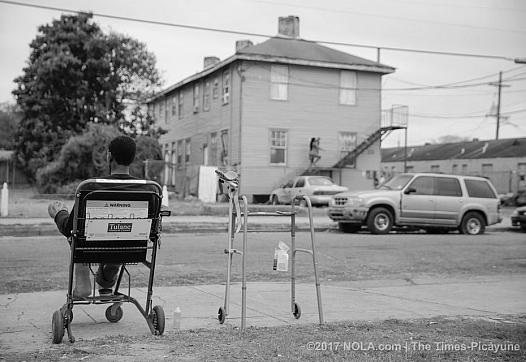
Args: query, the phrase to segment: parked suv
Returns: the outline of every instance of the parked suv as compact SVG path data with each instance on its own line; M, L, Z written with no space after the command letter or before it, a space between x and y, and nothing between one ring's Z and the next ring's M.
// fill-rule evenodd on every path
M399 174L375 190L358 192L347 192L334 195L329 206L328 215L334 221L338 222L341 230L347 232L357 232L364 223L373 234L384 234L389 232L394 225L401 226L413 226L420 227L430 232L447 232L453 229L458 229L461 233L474 235L484 233L486 226L498 223L502 220L500 205L496 190L488 179L482 177L421 173L413 174Z

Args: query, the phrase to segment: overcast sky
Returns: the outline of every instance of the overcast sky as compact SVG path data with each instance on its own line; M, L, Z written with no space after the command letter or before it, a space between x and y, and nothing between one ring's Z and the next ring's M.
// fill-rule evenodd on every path
M526 58L526 1L518 0L272 0L34 0L18 0L24 3L165 22L261 34L276 35L278 16L296 15L300 17L300 38L311 40L452 52ZM500 138L526 137L526 65L515 64L511 61L468 57L460 57L381 50L381 62L396 68L396 73L383 77L382 109L390 108L394 104L407 105L409 110L408 144L416 145L435 140L447 135L485 139L495 138L496 121L494 117L486 117L496 99L497 88L488 83L497 81L500 70L508 86L502 89L501 112L509 117L501 122ZM155 54L166 87L202 69L203 57L213 55L223 59L235 53L235 40L249 39L258 44L266 38L187 29L97 17L95 21L106 31L114 31L130 35L147 44L149 50ZM61 12L20 6L0 2L0 102L14 102L11 92L14 87L13 79L21 74L29 53L29 43L37 34L37 27L59 17ZM376 50L354 47L328 45L346 52L375 60ZM403 132L397 130L383 142L383 147L403 145ZM448 84L443 89L431 87Z

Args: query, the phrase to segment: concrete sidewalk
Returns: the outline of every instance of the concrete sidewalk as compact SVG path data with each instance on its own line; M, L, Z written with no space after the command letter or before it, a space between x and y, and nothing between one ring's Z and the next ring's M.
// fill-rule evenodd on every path
M500 320L499 315L517 315L526 313L526 286L523 275L503 275L465 279L440 279L384 280L329 283L321 286L323 311L326 322L334 322L360 320L371 321L377 320L425 318L439 316L473 316L477 318ZM6 352L37 350L51 343L51 318L53 313L65 303L65 291L0 295L0 337L2 349ZM182 312L181 329L212 328L231 328L240 326L241 302L241 289L238 283L232 285L230 311L224 326L217 321L217 311L224 301L224 285L203 285L154 288L153 305L162 305L166 314L166 333L173 333L173 310L179 306ZM318 323L319 319L314 284L298 284L296 291L296 300L302 308L301 319L295 320L290 311L290 283L253 283L249 282L247 288L247 327L279 326ZM102 337L119 335L134 336L148 335L150 332L144 319L132 304L123 304L124 318L118 323L109 323L104 316L106 306L80 305L74 307L73 333L77 340L88 340ZM144 288L132 289L132 295L144 305L146 296ZM68 343L66 334L63 343Z

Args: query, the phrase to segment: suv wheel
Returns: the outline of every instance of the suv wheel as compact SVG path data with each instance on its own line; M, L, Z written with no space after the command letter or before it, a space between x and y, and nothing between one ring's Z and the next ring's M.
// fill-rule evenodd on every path
M347 233L354 233L358 232L361 228L361 224L353 223L338 223L339 228L342 232Z
M391 213L387 208L379 207L372 210L369 214L367 221L367 226L371 233L376 234L387 234L391 230L393 223L393 217Z
M460 231L462 234L473 235L483 234L485 231L485 222L483 218L479 213L475 212L468 212L463 218L460 227Z

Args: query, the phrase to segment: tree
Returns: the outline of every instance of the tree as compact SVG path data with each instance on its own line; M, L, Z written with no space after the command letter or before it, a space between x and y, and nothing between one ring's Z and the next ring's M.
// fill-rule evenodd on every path
M0 104L0 134L2 135L0 138L0 149L6 149L10 150L14 148L15 144L13 140L15 135L15 131L17 128L21 118L21 114L15 105L13 105L6 103L2 103L4 104Z
M37 173L37 187L41 193L63 193L72 194L80 181L109 174L109 166L105 155L112 139L122 134L120 130L113 126L91 123L83 134L72 137L62 148L56 160L39 169ZM144 160L162 160L162 151L157 139L149 136L139 136L136 140L136 155L135 160L130 166L131 175L138 177L145 177ZM154 180L162 169L165 163L156 166L151 173ZM68 190L63 192L59 190Z
M468 137L464 137L456 135L443 135L445 136L441 136L435 141L432 143L454 143L470 141L470 138Z
M122 134L117 128L112 126L92 123L88 127L87 131L81 135L73 136L61 149L56 160L39 169L36 175L37 187L40 193L56 193L60 186L70 184L76 185L82 180L97 176L107 174L109 170L106 158L106 152L112 139Z
M15 142L18 160L30 177L35 175L37 169L45 165L55 157L68 139L83 132L90 123L108 124L119 126L127 116L125 110L128 105L140 102L160 85L160 76L155 67L156 61L154 55L148 52L144 44L129 37L113 33L106 35L92 19L92 14L64 15L50 24L39 27L39 35L30 43L31 54L22 75L15 80L17 87L13 92L23 113L23 118L18 129Z

